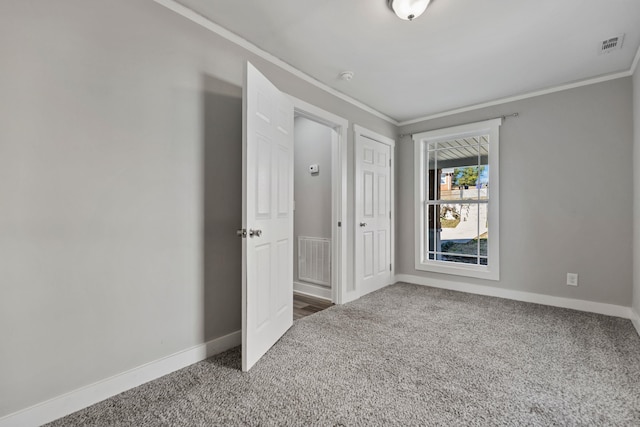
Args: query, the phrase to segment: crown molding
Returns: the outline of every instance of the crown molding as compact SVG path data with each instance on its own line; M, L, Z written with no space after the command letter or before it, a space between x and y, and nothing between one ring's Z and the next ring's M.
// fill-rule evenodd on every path
M404 121L398 121L347 95L321 82L260 48L247 40L230 31L174 0L152 0L156 3L211 31L221 37L237 45L292 74L310 84L346 102L394 125L400 127L457 114L540 96L626 77L634 75L640 59L640 45L629 70L617 73L613 73L526 93L462 107Z
M634 73L630 70L628 71L609 74L562 85L509 97L502 98L487 102L468 106L442 112L418 118L400 122L398 124L400 127L413 124L444 117L489 107L540 96L571 89L631 76ZM636 54L636 64L638 56Z
M346 102L394 125L398 126L398 121L343 93L321 82L280 59L267 52L245 39L217 24L191 9L181 4L174 0L153 0L154 2L203 27L208 30L269 62L292 74L310 84L317 87Z
M629 70L621 72L608 74L567 84L552 87L519 95L499 99L446 111L414 119L399 122L398 125L400 127L425 121L457 114L516 101L567 90L575 88L631 76L635 74L640 58L640 45Z

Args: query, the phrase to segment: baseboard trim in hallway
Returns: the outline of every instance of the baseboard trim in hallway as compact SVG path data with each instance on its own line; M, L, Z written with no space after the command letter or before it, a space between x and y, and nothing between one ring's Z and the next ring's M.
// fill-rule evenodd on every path
M293 286L294 293L311 296L317 298L323 299L331 301L331 289L323 286L300 282L294 281Z
M237 331L227 335L156 360L132 369L51 399L14 413L0 418L0 427L27 426L38 426L52 421L99 402L103 400L188 366L237 346L241 344L241 331Z

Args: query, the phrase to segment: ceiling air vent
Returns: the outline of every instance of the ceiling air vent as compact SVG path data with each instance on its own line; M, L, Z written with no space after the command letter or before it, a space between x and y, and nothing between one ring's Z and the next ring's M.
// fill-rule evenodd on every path
M603 54L610 53L621 48L623 43L624 35L625 34L621 34L601 41L598 51L599 54Z

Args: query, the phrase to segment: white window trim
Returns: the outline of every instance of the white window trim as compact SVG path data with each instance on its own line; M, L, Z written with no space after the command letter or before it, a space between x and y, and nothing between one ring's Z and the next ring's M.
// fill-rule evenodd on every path
M499 280L499 148L499 128L503 120L499 118L484 121L425 132L413 135L415 165L414 169L415 209L415 269L419 270L491 280ZM479 135L480 134L489 134L489 180L491 187L488 208L489 215L488 226L491 236L488 242L488 266L451 263L425 259L425 224L424 219L426 198L424 185L425 167L425 147L430 143L464 137Z

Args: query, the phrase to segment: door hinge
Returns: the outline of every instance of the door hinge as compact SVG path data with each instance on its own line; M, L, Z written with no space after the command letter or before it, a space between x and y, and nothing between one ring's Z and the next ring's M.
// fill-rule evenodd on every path
M392 271L392 264L390 264L390 271Z
M341 227L341 221L338 221L338 225L337 223L338 227Z
M389 219L391 219L392 218L391 213L391 211L389 211Z
M389 159L389 164L390 168L392 165L392 161L393 160Z

